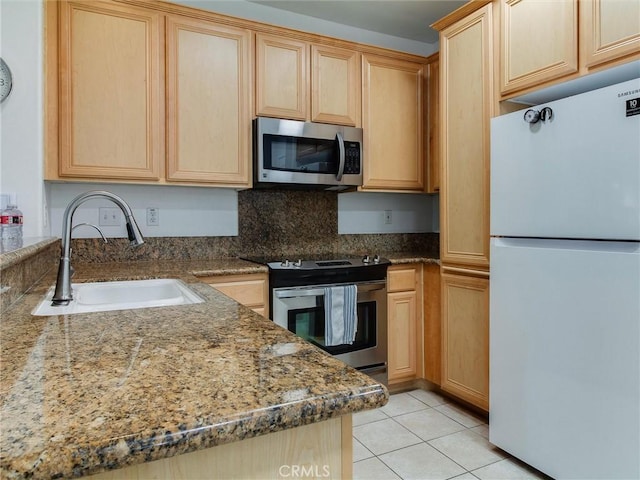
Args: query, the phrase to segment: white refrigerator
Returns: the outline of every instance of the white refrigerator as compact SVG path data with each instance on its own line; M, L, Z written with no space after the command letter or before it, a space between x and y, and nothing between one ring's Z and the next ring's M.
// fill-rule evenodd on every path
M552 477L560 479L640 479L640 79L634 80L534 107L527 115L522 111L494 118L491 126L490 417L490 442Z

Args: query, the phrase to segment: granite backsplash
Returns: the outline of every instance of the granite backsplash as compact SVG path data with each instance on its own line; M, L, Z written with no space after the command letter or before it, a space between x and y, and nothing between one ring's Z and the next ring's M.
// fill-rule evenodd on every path
M110 239L106 244L100 239L73 239L73 261L95 263L137 261L170 260L190 260L244 256L264 256L291 257L308 254L360 254L390 251L401 252L419 252L437 257L439 253L439 235L435 233L391 234L338 234L338 193L318 191L263 190L246 190L238 193L238 236L228 237L146 237L143 246L130 248L126 239Z

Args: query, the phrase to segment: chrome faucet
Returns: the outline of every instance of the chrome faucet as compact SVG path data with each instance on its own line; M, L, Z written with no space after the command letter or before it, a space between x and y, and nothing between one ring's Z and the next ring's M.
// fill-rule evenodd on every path
M109 200L119 207L122 211L125 217L127 231L131 246L137 246L144 243L144 239L134 218L130 207L123 199L112 193L105 191L89 191L78 196L71 201L64 212L62 232L62 254L60 260L55 291L52 301L52 305L56 306L63 305L68 305L73 298L72 294L71 283L72 269L70 260L71 252L71 238L73 215L76 209L85 202L92 199L104 199Z

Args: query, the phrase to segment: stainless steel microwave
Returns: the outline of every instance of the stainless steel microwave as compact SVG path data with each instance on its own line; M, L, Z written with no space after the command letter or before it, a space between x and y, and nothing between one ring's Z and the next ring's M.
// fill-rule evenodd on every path
M254 119L254 187L285 186L342 190L362 185L362 150L363 134L361 128L260 117Z

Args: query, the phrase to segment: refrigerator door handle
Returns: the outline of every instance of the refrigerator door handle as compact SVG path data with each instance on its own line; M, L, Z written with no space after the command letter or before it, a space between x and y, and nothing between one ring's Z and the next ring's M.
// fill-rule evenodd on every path
M618 241L595 241L583 240L561 239L535 238L497 237L492 237L491 244L493 248L514 248L512 249L524 248L567 250L571 251L578 250L589 252L603 252L629 254L636 254L640 253L640 242Z

